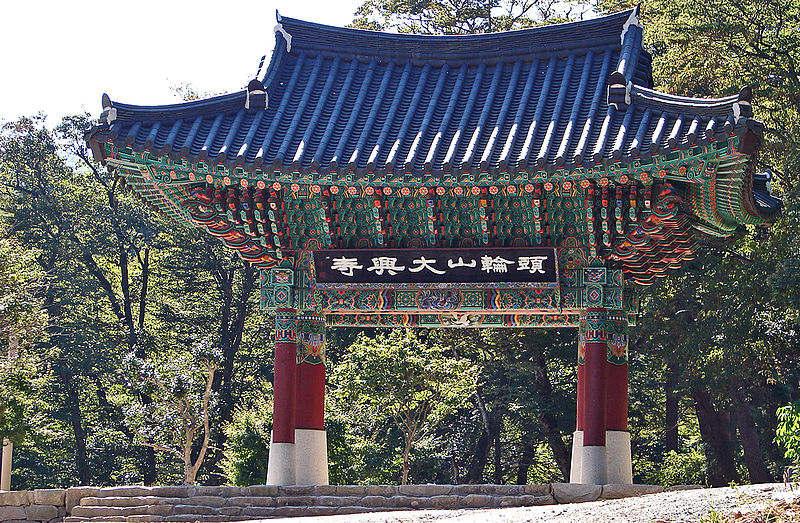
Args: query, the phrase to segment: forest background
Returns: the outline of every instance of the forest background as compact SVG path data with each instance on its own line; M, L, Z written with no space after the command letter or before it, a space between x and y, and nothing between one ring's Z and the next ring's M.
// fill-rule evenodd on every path
M273 318L258 310L258 273L210 237L172 223L143 205L87 153L82 134L91 123L89 115L69 116L53 129L40 114L1 123L0 140L0 435L14 442L14 488L182 482L247 484L264 483L271 424ZM756 87L755 114L768 125L758 169L773 173L773 191L784 199L783 215L772 228L742 228L732 243L705 243L699 256L681 273L641 291L641 316L631 338L630 421L636 483L719 485L776 480L800 451L800 158L800 1L796 0L647 0L640 6L647 47L653 55L656 85L667 92L703 97L731 94L748 84ZM563 481L569 477L569 448L575 424L576 334L573 330L394 331L331 329L328 340L327 425L332 483L523 483ZM366 0L353 19L356 27L440 34L498 31L560 21L631 7L627 1L571 2L548 0Z

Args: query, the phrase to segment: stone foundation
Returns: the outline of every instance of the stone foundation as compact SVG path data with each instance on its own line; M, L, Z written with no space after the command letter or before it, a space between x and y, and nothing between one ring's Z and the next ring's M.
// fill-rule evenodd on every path
M89 487L76 487L64 490L43 490L0 493L0 522L74 523L88 521L127 522L210 521L230 521L276 517L311 516L404 510L439 510L513 507L585 502L601 499L616 499L660 492L665 488L649 485L588 485L556 483L532 485L413 485L394 486L378 485L276 486L260 485L248 487L215 486L170 486L154 487L132 486L103 488Z
M61 522L67 514L65 500L65 491L61 489L43 489L31 491L16 491L0 492L0 522L7 523L15 522L38 523L52 523Z

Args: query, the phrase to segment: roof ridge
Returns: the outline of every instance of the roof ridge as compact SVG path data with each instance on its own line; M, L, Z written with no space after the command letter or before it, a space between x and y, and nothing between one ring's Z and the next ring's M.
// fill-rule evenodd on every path
M677 109L682 108L693 108L695 111L699 109L710 110L716 113L731 113L733 110L731 106L739 100L739 95L735 94L722 97L710 98L704 98L678 95L662 92L649 88L634 84L631 88L631 96L640 102L640 105L653 106L669 106Z
M530 33L548 29L559 29L586 24L597 24L614 21L624 21L620 26L620 35L631 25L642 27L638 20L639 6L595 17L579 20L575 20L550 24L545 24L513 30L468 34L448 34L436 35L417 33L399 33L387 31L381 31L351 27L344 27L285 16L277 13L277 23L288 23L292 25L301 25L344 32L364 34L370 37L392 35L402 37L419 37L425 39L458 38L456 39L483 37L488 39L501 35Z
M129 104L116 101L112 101L113 108L117 110L116 117L122 120L134 117L143 121L157 120L166 117L173 119L201 116L207 113L216 113L220 111L237 110L244 106L247 95L246 89L210 97L170 104L158 105L143 105Z
M325 53L371 57L382 57L436 62L457 61L478 62L524 55L538 55L582 48L614 47L619 48L625 45L630 27L640 27L636 8L588 19L507 31L464 35L429 35L410 33L397 33L333 26L279 15L276 29L286 41L287 51Z

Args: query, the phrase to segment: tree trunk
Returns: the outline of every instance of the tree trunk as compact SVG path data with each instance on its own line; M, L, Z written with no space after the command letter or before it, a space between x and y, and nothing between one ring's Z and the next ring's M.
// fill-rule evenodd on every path
M666 398L665 411L665 452L673 451L677 452L680 448L680 439L678 430L679 416L679 399L673 388L669 385L665 385L665 394Z
M679 373L674 361L670 360L667 363L666 379L664 384L665 402L665 451L679 451L680 447L680 441L678 429L680 397L677 390L677 384Z
M516 484L521 485L527 484L528 473L533 460L535 458L536 452L534 445L530 444L524 444L521 450L519 460L517 466ZM529 441L529 438L525 439Z
M692 384L692 394L695 404L695 409L698 419L701 437L704 442L708 464L708 474L710 483L716 487L728 485L731 481L740 481L736 469L732 440L727 415L717 411L708 392L700 388L699 384Z
M66 390L68 399L67 406L70 416L70 422L72 426L75 439L75 464L80 485L90 485L90 475L87 462L86 443L86 434L83 426L82 413L80 407L78 393L73 380L73 376L66 372L62 371L61 376L62 382Z
M557 409L555 405L555 399L552 386L547 369L545 354L541 351L534 351L533 362L536 366L533 383L538 399L538 411L537 415L549 447L562 474L564 481L569 481L571 462L571 451L564 442L562 435L558 427Z
M185 429L183 449L184 477L183 483L187 485L193 485L196 480L196 472L192 465L192 451L194 439L194 433L193 429Z
M231 420L235 401L233 394L233 371L236 356L241 346L241 342L248 311L248 302L256 283L257 271L250 265L245 263L242 272L242 283L240 291L237 296L233 298L232 278L231 286L226 292L230 292L230 300L222 316L226 321L221 327L220 337L223 356L220 375L218 382L220 423L223 425ZM221 448L224 443L224 433L220 433L220 439L217 443Z
M502 431L503 419L502 414L498 414L494 420L494 422L497 426L494 431L494 450L493 454L494 460L494 484L503 484L502 447L501 435Z
M134 351L137 358L145 359L146 353L144 345L138 343L139 335L135 326L132 311L128 269L127 251L123 245L125 240L118 234L121 283L123 294L123 300L121 304L113 286L93 257L91 250L80 242L75 234L70 237L79 249L81 254L80 259L84 267L95 279L108 298L112 310L125 330L129 350ZM143 451L144 458L140 466L145 485L151 485L157 481L155 450L147 446ZM145 304L147 279L143 281L144 293L140 300L140 306L143 310ZM142 394L140 399L144 405L152 403L152 399L146 394ZM146 273L150 273L148 267Z
M481 435L478 439L469 465L465 479L465 483L482 483L483 477L489 454L492 437L490 426L489 414L486 410L480 391L477 391L474 396L475 403L481 415L481 419L483 423L483 431Z
M194 420L185 418L187 424L184 429L184 446L183 450L184 472L184 483L190 485L195 484L197 475L206 458L211 436L210 417L210 401L213 390L213 385L217 371L216 363L208 363L206 370L206 381L201 403L201 410L203 437L199 443L195 443L196 429L193 425ZM189 400L185 400L185 413L190 413L192 409ZM194 447L198 446L196 458L192 458Z
M144 462L142 466L143 479L144 485L149 486L155 484L157 480L155 450L149 447L145 447L143 451L144 457Z
M752 403L757 410L761 413L761 418L765 426L770 427L777 427L777 418L776 411L778 407L789 403L789 399L783 391L793 394L795 389L800 390L800 383L796 383L786 389L777 389L776 387L764 386L751 391L753 398ZM779 445L767 444L762 450L766 455L768 462L779 463L783 463L785 459L783 450Z
M236 400L233 389L235 360L241 346L241 342L248 311L248 302L257 281L258 271L251 265L243 262L243 269L226 269L220 265L213 270L222 298L219 311L219 343L222 353L220 371L216 375L213 385L213 391L217 394L219 423L217 426L221 428L231 421ZM224 430L215 430L213 435L214 447L224 448L226 441ZM209 456L208 465L213 468L218 468L218 462L224 456L218 452ZM235 292L235 279L238 272L242 274L242 281L239 293ZM209 481L216 484L225 477L221 474L214 474Z
M128 340L128 344L131 349L135 349L137 358L143 359L146 356L143 344L138 344L138 334L135 327L133 316L132 298L130 288L128 253L126 246L120 242L119 249L119 262L121 287L123 295L122 302L123 306L124 324L127 331Z
M63 361L57 361L55 365L55 372L59 378L66 394L66 408L75 438L75 464L80 485L88 485L90 476L87 464L86 453L86 438L79 401L79 396L74 381L74 373L69 369L65 367ZM48 324L47 331L51 334L58 333L59 329L58 322L61 316L61 303L56 295L55 286L49 285L46 291L44 305L48 315ZM51 258L44 263L43 267L48 271L52 270L55 259Z
M143 255L140 259L141 273L141 278L142 278L140 290L137 327L141 332L144 328L145 318L150 269L149 264L149 248L145 247L143 250Z
M404 485L408 484L408 480L410 465L410 453L412 442L413 435L409 432L410 433L406 433L404 440L404 447L403 452L402 463L401 484Z
M478 439L469 465L465 479L465 483L482 483L483 476L488 459L491 441L485 430Z
M185 475L184 484L189 485L194 485L196 482L196 472L191 466L187 466L185 470Z
M744 458L748 471L750 483L768 483L773 481L765 462L756 428L751 411L751 404L741 389L734 387L733 396L737 402L734 408L734 417L744 453Z
M457 484L460 482L459 477L460 477L456 454L456 448L455 443L452 439L450 442L450 450L451 480L451 484Z

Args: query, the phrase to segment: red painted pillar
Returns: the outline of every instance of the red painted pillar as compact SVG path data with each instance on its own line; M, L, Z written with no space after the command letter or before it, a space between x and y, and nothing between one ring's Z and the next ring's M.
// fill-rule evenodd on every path
M586 388L585 341L585 337L583 329L579 328L578 335L577 379L576 394L576 429L573 434L570 476L569 481L572 483L581 483L581 478L582 451L583 443L584 416L586 397L585 398Z
M323 315L311 313L298 316L298 360L297 405L295 421L296 463L296 484L315 485L328 485L327 441L324 423L325 382L325 324Z
M605 326L607 311L603 308L589 308L581 315L579 329L579 346L578 423L579 429L576 433L576 442L580 438L580 445L573 445L573 471L571 481L589 484L604 484L606 480L606 454L605 450L606 408L606 362L607 342Z
M296 423L296 429L308 429L323 430L324 426L325 376L326 374L324 345L325 328L324 319L321 315L311 314L304 314L298 317L298 377Z
M624 311L609 311L606 328L608 349L605 368L606 382L606 440L607 462L607 480L610 483L629 484L633 482L632 473L631 444L628 424L628 321Z
M606 343L602 340L596 341L587 341L585 345L584 398L585 399L583 416L584 420L584 436L583 440L584 446L605 446L606 406Z
M275 313L275 344L273 394L273 427L268 466L267 483L277 485L290 485L295 483L295 405L297 370L297 312L293 309L277 309Z
M628 427L628 363L617 364L606 362L606 413L606 430L627 431Z
M576 414L576 431L583 431L584 425L584 407L586 399L585 396L585 369L585 339L583 339L582 332L579 332L578 356L577 375Z
M589 308L581 316L579 327L577 402L577 428L573 437L573 443L570 481L574 483L600 484L605 483L631 484L632 476L630 435L627 430L628 418L628 354L627 317L623 311L600 308Z
M296 424L295 429L307 429L324 430L324 418L325 368L324 364L312 364L302 361L298 366Z

